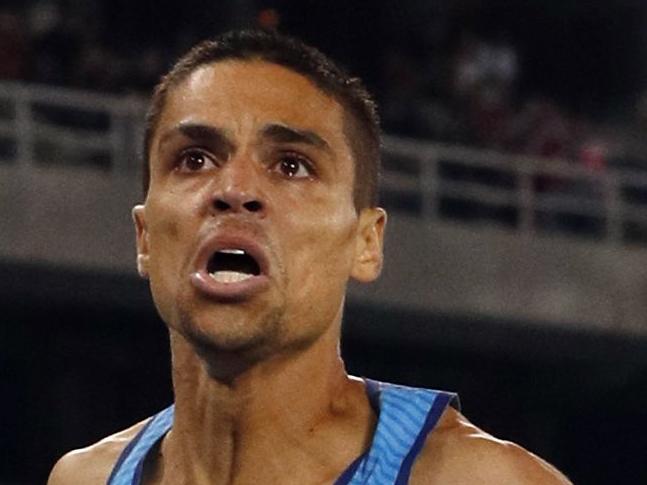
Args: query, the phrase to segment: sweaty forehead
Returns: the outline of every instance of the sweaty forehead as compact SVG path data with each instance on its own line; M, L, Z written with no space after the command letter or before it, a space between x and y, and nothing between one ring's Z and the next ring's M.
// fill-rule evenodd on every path
M185 79L170 89L158 126L190 119L217 124L235 130L244 129L247 125L262 124L270 122L285 124L319 132L326 138L344 136L344 110L335 98L325 93L306 77L280 65L262 61L224 60L198 68Z

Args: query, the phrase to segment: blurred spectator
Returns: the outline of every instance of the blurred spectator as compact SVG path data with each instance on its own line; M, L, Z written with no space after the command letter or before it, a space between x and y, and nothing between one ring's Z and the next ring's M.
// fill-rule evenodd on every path
M23 78L26 72L27 52L27 40L22 21L18 15L6 9L0 10L0 79L11 79L15 80Z
M419 66L413 57L398 49L392 48L385 53L383 65L384 73L384 84L383 101L381 107L381 113L385 130L395 133L419 136L426 131L421 119L419 109L424 100L422 94L422 78Z
M466 112L468 125L472 132L473 141L482 146L493 148L504 148L506 141L506 128L513 113L512 106L512 93L518 74L518 57L515 47L502 35L497 41L489 42L481 39L469 31L464 31L461 35L452 61L451 92L458 109Z
M471 98L480 95L483 86L488 86L505 98L509 96L518 74L518 56L515 48L505 35L501 35L496 42L487 42L466 31L461 35L456 53L454 57L453 78L453 94L459 98Z
M157 46L152 45L143 49L140 56L134 64L133 68L134 72L132 78L132 85L134 89L140 92L146 92L150 91L152 86L156 85L166 68L165 58L161 49Z
M638 97L632 113L627 119L616 123L610 129L609 137L615 142L612 148L609 162L614 168L647 171L647 138L645 135L647 132L647 90Z
M32 42L32 60L30 78L34 81L53 84L72 84L74 71L79 57L81 42L79 34L73 27L70 17L63 15L57 3L52 1L43 0L36 3L29 9L28 20Z
M93 43L84 46L81 50L78 65L76 66L74 78L76 86L87 89L104 91L108 92L120 90L124 83L136 82L136 78L127 79L128 72L126 70L124 61L119 58L116 53L98 43Z
M532 97L525 101L521 109L510 122L507 129L507 147L513 151L531 155L552 158L570 158L574 157L573 134L573 123L555 102L545 97Z
M273 8L265 8L260 10L257 14L256 19L256 23L259 28L265 30L270 31L277 30L279 26L281 18L277 10Z
M466 142L465 123L458 113L440 96L435 94L438 87L434 86L438 73L430 72L432 64L428 58L422 61L415 56L395 47L391 47L383 56L383 85L380 102L382 122L385 131L396 134L432 139L447 142Z
M606 170L608 161L609 149L608 145L603 139L590 138L581 145L579 152L579 160L581 164L592 172L600 172Z
M469 126L472 132L473 142L485 147L499 149L504 148L506 141L506 131L513 112L506 94L496 82L486 81L475 87L467 107Z

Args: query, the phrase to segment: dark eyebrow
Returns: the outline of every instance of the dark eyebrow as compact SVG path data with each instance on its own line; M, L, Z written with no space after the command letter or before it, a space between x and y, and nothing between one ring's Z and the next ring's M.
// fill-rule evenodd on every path
M191 122L181 122L163 134L160 139L159 145L161 146L170 138L179 132L179 133L193 141L217 146L223 148L228 152L233 150L234 145L228 137L223 129L214 126Z
M268 124L261 131L262 135L277 142L290 143L301 143L323 149L329 152L333 152L330 146L324 139L314 132L307 130L299 129L279 124Z

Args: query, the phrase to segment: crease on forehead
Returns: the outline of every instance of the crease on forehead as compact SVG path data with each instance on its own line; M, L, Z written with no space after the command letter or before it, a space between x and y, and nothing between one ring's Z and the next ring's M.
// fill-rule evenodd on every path
M158 145L160 149L172 138L179 135L188 138L197 142L214 143L221 145L231 151L235 145L230 132L225 128L213 125L188 120L184 120L160 134ZM300 144L315 147L327 152L332 155L334 153L329 143L315 132L310 130L297 128L283 123L275 123L269 122L259 128L258 133L262 138L277 142Z

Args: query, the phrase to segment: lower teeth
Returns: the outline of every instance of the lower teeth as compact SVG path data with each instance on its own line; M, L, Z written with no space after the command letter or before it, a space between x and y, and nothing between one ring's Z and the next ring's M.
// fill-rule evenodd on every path
M232 271L217 271L209 275L216 281L220 283L234 283L246 280L252 277L254 275Z

